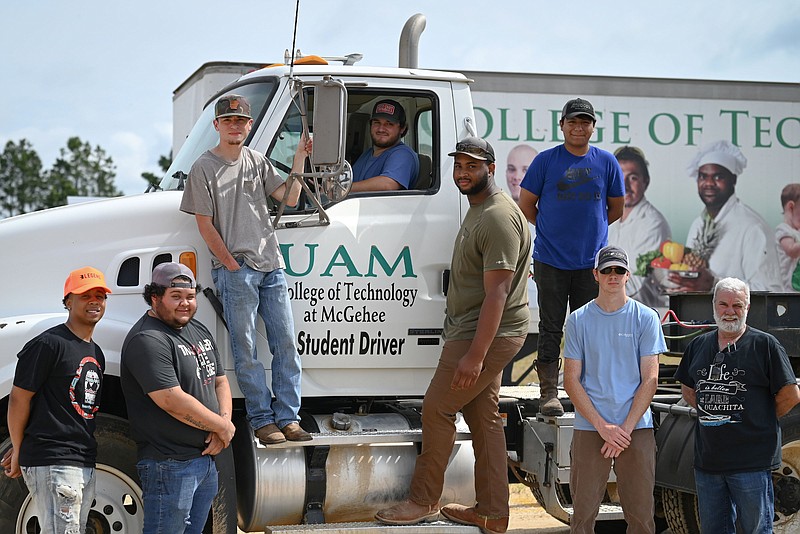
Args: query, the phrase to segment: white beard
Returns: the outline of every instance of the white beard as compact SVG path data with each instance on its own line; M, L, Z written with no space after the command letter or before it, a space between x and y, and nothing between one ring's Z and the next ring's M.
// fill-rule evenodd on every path
M746 325L747 312L746 310L741 318L737 317L735 321L724 320L718 313L716 309L714 309L713 314L715 322L719 330L728 333L736 333L741 332L745 329ZM726 318L731 316L725 316Z

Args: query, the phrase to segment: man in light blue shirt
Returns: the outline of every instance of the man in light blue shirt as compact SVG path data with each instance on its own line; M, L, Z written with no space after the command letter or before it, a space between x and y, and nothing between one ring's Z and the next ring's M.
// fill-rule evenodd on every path
M613 462L624 516L628 524L628 532L654 533L655 441L650 403L656 391L658 374L658 355L667 350L658 315L655 311L626 295L625 286L630 276L628 256L624 250L615 246L606 246L596 254L593 275L599 286L598 297L571 313L567 320L564 354L565 360L564 381L566 390L576 409L571 452L570 490L573 496L574 512L570 522L571 533L593 533L595 521Z

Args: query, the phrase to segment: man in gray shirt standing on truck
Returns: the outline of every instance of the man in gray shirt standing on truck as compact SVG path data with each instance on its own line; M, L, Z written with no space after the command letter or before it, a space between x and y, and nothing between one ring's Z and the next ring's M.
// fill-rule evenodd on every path
M301 363L294 341L294 325L284 272L284 264L270 216L267 200L268 195L280 202L286 193L288 205L295 205L299 198L301 186L298 180L284 182L264 155L243 145L254 125L249 104L243 96L231 94L220 98L215 105L214 125L219 133L219 144L201 155L191 169L180 209L195 216L199 231L212 255L212 278L223 303L225 318L229 331L237 381L244 395L248 420L261 444L270 445L287 441L309 441L312 437L299 426ZM263 319L272 356L272 391L267 387L265 371L256 351L256 327L258 315ZM311 141L301 139L294 157L292 173L302 173L305 160L311 149Z

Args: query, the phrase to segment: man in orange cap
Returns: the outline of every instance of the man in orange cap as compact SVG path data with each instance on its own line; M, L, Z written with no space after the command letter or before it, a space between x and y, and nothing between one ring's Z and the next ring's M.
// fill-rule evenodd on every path
M30 340L20 351L8 407L8 426L13 447L3 457L2 466L7 477L16 478L22 475L34 501L42 533L84 532L95 493L94 471L97 445L94 437L95 421L105 364L103 352L92 340L94 327L104 315L107 296L111 291L106 285L103 273L91 267L83 267L70 273L65 283L63 303L68 312L67 321L49 329Z

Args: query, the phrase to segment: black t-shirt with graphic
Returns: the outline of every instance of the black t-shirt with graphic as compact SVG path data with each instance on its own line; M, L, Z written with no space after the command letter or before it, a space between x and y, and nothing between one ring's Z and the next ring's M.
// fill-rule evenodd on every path
M97 445L94 437L95 423L94 417L99 407L105 361L102 351L94 342L87 342L77 337L64 323L45 331L28 342L19 353L14 380L15 386L35 393L31 401L31 411L20 448L20 465L28 467L60 464L93 467L95 463Z
M720 352L716 330L699 336L688 345L675 377L683 384L695 390L698 410L695 438L695 466L701 470L716 473L735 473L779 468L781 460L781 435L775 408L775 395L785 385L795 383L795 377L785 350L773 335L748 327L736 344Z
M220 413L215 387L216 376L224 375L217 348L209 331L199 321L193 320L180 330L173 329L160 320L149 316L147 312L130 330L123 345L121 360L121 385L126 399L133 438L137 442L139 458L188 460L199 457L206 446L205 440L209 431L197 429L175 418L162 409L149 397L148 393L177 386L200 402L211 411Z

